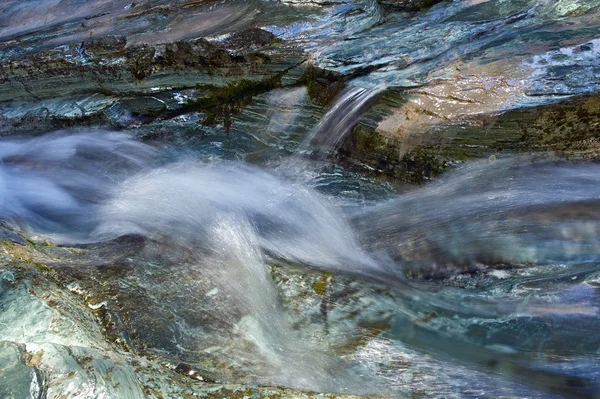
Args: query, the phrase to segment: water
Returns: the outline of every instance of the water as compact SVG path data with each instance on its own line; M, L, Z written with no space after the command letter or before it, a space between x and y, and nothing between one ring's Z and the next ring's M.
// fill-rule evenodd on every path
M316 157L325 157L336 153L340 146L364 113L373 102L377 95L382 92L384 88L367 89L355 86L350 86L343 91L334 102L332 106L318 124L314 127L301 144L298 150L299 154L308 153L317 154Z
M172 2L157 1L6 1L0 8L0 59L7 60L27 53L107 35L126 35L130 46L206 36L215 43L233 31L259 25L306 53L312 63L353 77L326 111L311 103L304 87L284 87L254 99L241 117L236 115L230 136L218 135L219 126L198 130L199 115L186 115L179 120L157 121L134 131L168 131L182 148L142 144L127 133L102 130L64 131L33 138L0 141L0 219L16 230L63 245L78 246L101 243L110 247L121 237L145 237L148 252L130 259L132 279L169 305L167 316L157 311L156 332L142 323L152 350L201 364L208 349L251 383L286 386L323 392L372 393L389 396L421 394L434 397L598 397L600 372L598 329L600 269L600 165L539 157L507 156L499 159L470 162L419 189L400 194L390 185L335 164L335 155L355 125L386 88L401 89L424 110L446 120L528 106L599 90L599 8L597 0L520 1L445 1L419 13L390 13L373 0L344 2L268 1L237 1L222 3L179 2L184 13L175 13ZM23 106L22 114L12 114L6 104L4 115L14 119L37 109L74 116L72 101L48 101ZM194 137L176 136L185 122ZM169 276L157 282L147 276L158 271ZM98 110L114 99L98 99Z
M111 132L91 132L87 134L76 135L60 133L56 135L23 141L9 141L3 143L0 153L2 167L0 184L2 200L1 213L3 219L19 224L27 231L49 232L50 233L89 234L90 229L97 223L97 212L102 202L110 198L117 184L128 176L148 167L150 160L156 158L155 149L132 141L122 134Z
M600 165L569 163L551 160L535 160L528 158L508 158L495 161L483 161L465 166L456 175L448 177L425 188L378 205L355 218L365 241L372 247L394 248L394 258L422 263L427 267L470 265L479 262L486 264L547 264L594 260L599 248L598 208L600 197Z
M44 234L56 242L74 244L109 240L126 235L142 235L167 247L186 248L196 265L219 291L226 293L228 307L238 308L238 319L231 325L258 349L263 362L256 381L309 389L363 393L390 389L395 383L382 383L378 372L369 376L293 329L279 298L266 264L270 258L312 269L331 271L393 290L402 301L394 304L395 324L389 332L393 345L404 343L437 356L452 356L468 364L483 364L519 380L519 374L530 375L535 386L559 393L568 390L561 375L572 371L544 370L529 362L527 352L538 355L563 353L574 364L588 356L590 346L598 345L590 326L596 324L599 304L581 290L582 282L597 277L599 180L599 165L515 158L475 163L423 189L365 206L349 200L342 209L338 202L303 183L238 162L204 162L174 156L167 150L141 144L122 133L99 131L87 134L59 133L30 140L3 140L1 177L3 200L1 217L29 234ZM488 275L490 287L463 291L408 282L406 276L418 274L441 278L460 270L490 267L497 264L518 266L513 283L494 283L493 273ZM562 339L531 347L519 336L533 333L540 318L562 333ZM534 293L549 279L559 283L541 296ZM436 310L432 325L422 323L422 314ZM573 303L573 289L590 299Z

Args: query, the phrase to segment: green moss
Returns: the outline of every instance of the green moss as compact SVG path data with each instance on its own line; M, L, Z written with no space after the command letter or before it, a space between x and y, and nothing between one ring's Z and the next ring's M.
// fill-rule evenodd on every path
M309 98L316 103L323 106L328 105L339 93L343 88L345 84L343 75L336 72L326 70L311 65L306 68L301 78L299 80L297 84L306 85Z
M562 152L569 156L580 154L591 151L587 156L598 157L597 149L600 144L600 97L594 96L580 98L565 104L549 106L537 110L534 122L521 128L522 144L526 149L548 150Z
M363 125L357 125L354 132L353 137L355 141L355 147L359 152L366 153L371 153L386 157L386 156L390 156L390 150L392 150L392 145L386 137Z
M430 179L440 174L448 167L448 163L438 155L438 151L426 148L416 148L405 155L400 162L400 168L396 172L402 180L411 183L418 184Z
M455 160L444 154L443 145L424 145L417 147L402 156L402 144L399 139L382 134L366 124L359 124L354 128L351 138L342 148L340 155L345 159L369 165L376 169L378 173L392 178L397 181L412 184L419 184L437 176L446 170L449 166L449 160Z
M144 79L151 75L155 68L155 63L154 59L155 49L147 45L136 46L127 50L126 54L129 67L129 71L135 79L139 81Z
M232 123L231 118L240 112L251 103L253 97L268 92L281 86L281 78L285 72L259 81L243 79L237 81L231 82L224 86L206 85L201 85L197 87L203 90L206 95L193 100L189 100L182 108L168 112L166 117L171 118L180 115L192 112L200 112L205 115L203 123L207 125L214 125L222 122L227 132L229 132Z
M276 77L259 81L255 81L247 79L242 79L238 81L231 82L224 86L202 85L198 86L198 88L205 90L209 93L208 97L202 98L189 102L190 105L205 108L213 105L234 102L244 98L253 97L281 86L280 78Z
M323 273L320 278L311 285L314 292L318 295L324 297L327 293L327 288L332 278L332 274L330 273Z
M31 262L36 266L37 269L41 271L48 272L51 270L49 267L40 263L35 262Z
M22 258L23 261L34 266L39 270L43 272L48 272L52 270L47 266L41 263L37 262L30 258Z

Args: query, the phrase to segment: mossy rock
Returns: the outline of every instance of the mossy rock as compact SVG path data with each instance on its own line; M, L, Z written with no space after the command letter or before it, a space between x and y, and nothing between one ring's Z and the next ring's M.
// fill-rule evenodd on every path
M157 62L163 66L176 68L193 67L225 67L233 62L232 58L228 55L226 51L219 49L218 47L204 39L197 39L190 41L181 41L157 47Z
M340 150L340 158L353 164L366 165L382 175L399 182L418 184L435 177L456 163L498 156L502 154L539 153L551 153L555 156L571 159L600 160L600 94L585 95L548 105L521 108L494 115L480 115L464 120L432 125L417 133L406 134L378 131L378 124L396 110L401 109L403 94L388 91L362 118Z
M600 147L600 95L578 98L565 104L560 104L544 107L536 113L537 117L530 125L521 127L523 146L529 149L557 151L571 157L598 158L600 153L596 150Z
M306 85L308 94L311 100L319 105L326 106L339 94L345 85L344 78L340 73L323 69L310 65L308 65L298 83Z
M186 113L197 112L204 114L203 124L208 125L214 125L222 122L227 132L229 132L232 122L232 117L240 112L251 103L252 99L256 96L281 87L281 78L288 71L283 71L282 73L257 81L246 79L231 82L225 86L207 85L199 85L197 88L203 91L204 95L189 101L180 108L170 111L165 114L165 118L172 118Z
M411 184L420 184L437 176L446 170L451 163L439 146L426 144L412 149L407 152L402 147L401 141L394 137L382 134L363 124L359 124L354 129L350 138L343 146L340 152L342 160L369 166L378 172L399 182Z
M139 81L144 79L151 75L156 69L154 58L155 54L155 48L147 45L140 46L137 46L127 49L126 53L128 69L132 76Z

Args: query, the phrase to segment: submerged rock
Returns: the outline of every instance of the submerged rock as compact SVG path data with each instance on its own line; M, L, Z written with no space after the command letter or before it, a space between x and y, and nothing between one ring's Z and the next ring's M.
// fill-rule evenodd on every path
M135 256L143 242L134 237L126 237L111 243L73 248L26 246L3 241L0 280L0 354L0 391L3 397L19 399L27 397L70 398L104 395L122 398L198 397L205 398L241 397L272 398L359 398L351 395L306 393L279 387L258 387L254 385L216 384L210 373L224 377L217 367L232 367L225 358L209 366L206 361L190 365L178 359L187 357L178 351L184 349L194 351L198 349L177 339L185 348L165 345L173 335L185 332L178 325L184 312L189 312L188 323L201 314L193 309L201 303L188 296L186 300L169 297L169 288L163 284L175 278L171 274L151 291L144 289L143 275L129 276L133 270L123 264L127 256ZM179 290L171 295L182 295L182 279L175 282ZM210 329L210 321L205 319L197 328ZM157 314L157 307L170 310L162 315ZM209 351L210 342L197 341ZM209 301L208 296L217 295L211 291L204 300ZM227 332L221 328L213 334ZM145 303L144 309L139 308L139 303ZM208 337L197 330L201 338ZM183 304L186 309L176 309Z

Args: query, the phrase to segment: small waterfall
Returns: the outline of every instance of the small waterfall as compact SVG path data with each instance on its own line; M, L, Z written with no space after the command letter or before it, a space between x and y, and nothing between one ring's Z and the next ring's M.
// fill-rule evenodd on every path
M301 144L298 150L298 154L313 154L320 158L332 155L336 151L367 109L375 97L385 89L379 88L370 89L354 86L350 86L343 91L338 97L333 105L319 123L309 134Z
M13 222L29 232L50 234L54 241L73 244L103 241L132 234L149 238L162 247L183 249L191 261L187 266L191 272L200 271L222 295L225 307L240 318L222 322L254 346L255 353L235 353L257 363L256 382L267 385L282 384L292 387L328 392L344 390L367 393L377 391L376 385L364 386L359 377L346 369L344 362L311 343L299 338L280 307L277 292L270 276L266 260L267 254L293 263L328 269L343 270L349 264L375 265L374 261L361 251L343 214L318 193L305 186L287 183L273 175L246 165L227 162L208 164L183 159L162 166L155 148L136 142L125 134L97 131L93 134L67 135L63 133L30 140L5 142L1 149L0 190L4 203L0 210L0 218Z

